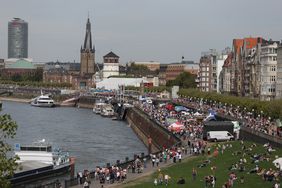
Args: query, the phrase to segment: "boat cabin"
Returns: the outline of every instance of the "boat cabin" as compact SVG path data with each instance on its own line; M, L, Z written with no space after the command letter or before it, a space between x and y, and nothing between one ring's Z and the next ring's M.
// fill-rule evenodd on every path
M48 146L22 146L20 147L20 151L39 151L52 152L52 148L49 144Z

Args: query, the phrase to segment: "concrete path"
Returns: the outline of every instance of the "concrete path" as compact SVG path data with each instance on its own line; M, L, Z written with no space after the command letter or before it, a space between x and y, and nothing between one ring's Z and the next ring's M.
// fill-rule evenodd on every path
M150 175L155 172L160 168L168 167L178 163L174 163L170 160L166 162L168 163L161 162L158 167L152 167L152 164L150 159L148 162L147 160L147 164L142 173L132 173L130 169L129 171L128 169L127 178L124 182L120 183L116 182L112 184L106 183L104 184L100 184L99 180L96 180L92 179L91 181L90 188L99 188L103 187L100 185L103 185L104 188L107 188L112 187L110 188L118 187L122 187L128 183L143 177ZM182 156L182 161L187 158L191 156L189 153L190 151L188 148L188 154L185 155L184 153ZM83 185L78 185L77 186L73 186L70 188L83 188Z

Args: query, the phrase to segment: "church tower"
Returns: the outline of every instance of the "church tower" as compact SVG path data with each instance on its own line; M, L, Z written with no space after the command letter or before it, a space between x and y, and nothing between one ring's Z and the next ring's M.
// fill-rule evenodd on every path
M80 51L81 53L80 70L80 74L81 76L94 74L95 72L95 48L94 44L92 47L91 27L91 24L89 18L88 18L86 26L86 32L84 41L84 45L82 46Z

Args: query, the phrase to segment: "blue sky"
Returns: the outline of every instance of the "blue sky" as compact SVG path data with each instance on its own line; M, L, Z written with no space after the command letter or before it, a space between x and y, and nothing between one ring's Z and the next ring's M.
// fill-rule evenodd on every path
M88 12L91 20L93 41L96 47L96 58L98 62L102 62L102 56L112 51L119 55L122 63L130 61L158 61L165 63L180 61L182 56L189 60L199 61L201 52L214 48L220 51L232 44L232 39L253 36L260 36L266 39L281 40L282 36L281 0L174 0L57 0L0 0L1 5L0 14L0 58L7 58L7 23L14 17L22 18L29 23L29 55L36 62L57 61L74 61L79 62L80 56L80 47L83 43Z

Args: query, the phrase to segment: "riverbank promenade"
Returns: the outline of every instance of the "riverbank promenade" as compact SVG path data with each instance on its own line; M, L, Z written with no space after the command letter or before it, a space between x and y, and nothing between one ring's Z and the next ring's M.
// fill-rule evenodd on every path
M160 162L158 166L154 165L154 167L153 168L152 161L153 160L150 160L146 161L146 168L143 168L142 173L132 173L131 169L128 169L127 176L127 177L124 181L120 182L115 181L114 183L108 183L107 181L103 184L100 183L98 179L91 179L91 183L89 184L89 188L102 188L100 187L107 188L120 188L126 185L135 181L136 180L141 179L154 173L158 171L159 171L159 169L165 168L173 165L180 162L179 161L178 159L175 164L172 159L165 162ZM187 153L183 152L182 161L192 156L190 152L190 149L185 146L186 147L188 152ZM74 186L70 187L72 188L82 188L85 186L82 184ZM152 184L154 183L153 181Z

